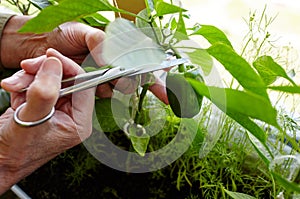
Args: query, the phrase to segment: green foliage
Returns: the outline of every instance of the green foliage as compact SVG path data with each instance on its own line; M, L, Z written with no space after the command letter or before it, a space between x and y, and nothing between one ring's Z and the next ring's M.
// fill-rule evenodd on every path
M92 0L87 1L75 0L65 0L56 5L48 6L39 13L38 16L27 22L25 26L20 29L20 32L30 32L39 33L52 31L53 29L57 27L61 24L65 22L71 21L78 20L83 17L90 15L99 11L111 11L113 7L109 3L108 1ZM43 26L39 25L43 23Z
M138 124L130 123L126 123L129 124L125 126L124 129L124 130L130 139L133 147L134 149L139 155L144 156L145 156L150 138L150 137L147 133L144 127Z
M267 93L266 92L264 83L261 78L254 70L247 61L240 56L230 47L225 44L221 43L217 43L208 48L208 53L217 59L232 75L245 89L251 91L260 95L268 99Z
M100 129L97 130L101 131L108 132L113 132L122 129L122 128L125 124L129 118L129 114L128 109L122 102L117 99L113 98L112 99L106 98L102 98L104 99L98 99L95 101L95 105L96 115L97 121L94 121L94 123L98 123L99 125L95 125L93 126ZM114 107L114 109L111 108Z
M41 0L30 0L31 3L36 7L41 10L51 5L54 5L55 3L55 1Z
M0 89L0 114L2 114L10 105L10 97L9 93L4 90L1 87Z
M178 6L164 2L163 0L154 0L154 5L157 17L158 16L163 16L169 14L177 13L186 11L186 10Z
M204 96L208 98L217 106L223 111L230 115L234 119L241 124L254 135L264 144L266 140L266 134L261 130L256 130L259 129L255 125L249 118L259 119L277 127L278 125L276 120L277 114L275 109L271 105L269 101L259 95L253 93L240 91L232 89L224 88L226 89L215 87L210 87L200 82L196 81L192 79L188 79L191 84L195 90L199 94Z
M213 45L220 42L227 45L232 48L232 44L231 43L228 39L227 37L221 30L214 26L210 25L203 25L197 24L193 27L193 31L191 35L200 35L204 37L211 45Z
M232 192L225 189L223 190L234 199L255 199L255 197L250 196L246 194L236 192Z
M297 86L295 82L289 77L285 71L280 65L275 62L271 56L263 56L254 61L253 65L258 72L265 83L266 85L270 85L271 84L275 81L277 77L282 77L286 79L291 82L294 86Z
M263 20L265 9L257 25L262 26L262 21L266 21L263 31L263 39L258 41L254 37L255 15L251 15L249 24L250 30L245 47L240 54L236 52L231 43L221 30L211 25L197 25L188 29L185 24L186 19L184 13L188 11L179 6L160 0L146 1L147 8L137 15L110 5L107 0L91 0L87 1L73 0L63 0L49 6L44 9L24 26L20 31L38 33L51 31L64 22L77 20L95 26L108 26L107 31L110 37L122 37L121 41L126 42L138 35L145 41L151 41L152 46L161 56L163 51L170 51L177 57L187 56L193 64L203 70L206 77L212 70L214 58L231 74L233 81L239 82L239 86L235 89L231 87L227 88L209 86L204 83L187 78L200 97L204 96L247 131L247 139L253 146L262 161L268 166L274 157L267 143L267 132L257 123L258 119L265 124L275 126L278 131L282 132L281 126L277 123L278 113L276 107L270 102L269 90L278 91L286 93L299 94L300 89L284 70L271 56L266 54L262 55L263 47L270 37L270 33L266 29L273 19ZM137 125L147 125L147 111L143 111L147 87L144 87L142 92L136 91L137 100L132 100L131 107L124 107L122 103L111 100L96 100L96 113L102 130L109 132L121 130L126 123L132 120L137 123L130 129L128 134L135 149L142 157L148 149L150 151L158 147L162 147L174 137L174 132L180 131L177 118L171 113L166 116L168 121L161 133L161 144L155 141L154 137L149 138L146 127L146 133L142 133L142 137L137 136ZM240 176L231 176L227 179L232 180L231 189L224 187L222 182L216 182L217 174L211 175L212 170L204 170L213 165L221 165L216 159L202 161L193 156L192 160L184 161L179 159L177 187L179 190L183 178L188 184L193 185L191 178L197 178L201 179L205 176L213 182L199 185L208 188L210 196L221 197L227 194L235 198L241 197L242 193L237 193L236 182ZM98 12L109 11L125 13L137 17L136 26L125 20L117 20L110 22ZM182 41L190 40L194 35L200 35L211 44L207 49L193 46L180 46ZM287 190L298 192L300 187L286 180L277 173L271 173L275 179ZM272 85L278 77L282 77L293 85L281 85L277 86ZM254 53L249 59L243 56L252 41L253 42ZM139 51L139 56L134 57L149 58L147 51ZM135 59L126 59L126 65L136 65ZM134 36L126 34L126 27L134 31ZM185 65L179 65L177 70L185 72ZM162 19L171 15L170 21L166 24ZM118 107L118 111L112 113L112 107ZM201 166L209 161L210 165L205 167ZM128 43L121 51L125 49L133 43ZM221 195L215 193L212 189L220 191ZM110 29L112 24L116 24L115 29ZM218 174L223 174L224 170L220 169ZM189 170L198 172L188 174ZM233 163L225 161L227 166ZM142 112L141 117L134 117ZM122 112L124 110L130 112L130 114ZM121 65L124 60L118 61ZM221 157L219 153L215 157ZM140 120L135 118L145 118Z

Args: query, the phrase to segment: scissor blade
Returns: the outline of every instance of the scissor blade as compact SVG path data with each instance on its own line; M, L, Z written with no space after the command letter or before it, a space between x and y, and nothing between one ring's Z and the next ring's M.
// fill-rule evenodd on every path
M103 83L131 74L136 72L136 69L129 69L125 70L125 69L118 67L116 67L109 70L104 74L100 76L98 76L92 79L75 84L72 86L61 89L60 92L59 96L61 97L72 93L88 89L96 86Z
M111 69L112 68L106 68L104 69L99 69L95 71L90 72L77 75L73 77L67 78L62 80L62 83L66 83L74 81L78 82L87 81L87 80L95 78L105 74L107 71Z
M179 65L184 63L188 62L188 59L186 58L179 58L181 59L176 59L163 61L160 65L148 67L144 67L140 69L137 69L137 72L134 73L127 76L130 76L142 74L150 72L152 72L169 68L173 66Z

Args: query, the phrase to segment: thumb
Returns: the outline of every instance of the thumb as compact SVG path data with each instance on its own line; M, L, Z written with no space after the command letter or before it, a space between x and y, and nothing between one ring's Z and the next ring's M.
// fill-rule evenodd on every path
M44 117L49 113L56 103L59 96L59 90L61 85L62 71L62 63L58 59L53 57L50 57L45 60L37 73L33 82L28 89L26 98L27 104L21 109L19 114L19 118L24 121L35 121L40 119Z

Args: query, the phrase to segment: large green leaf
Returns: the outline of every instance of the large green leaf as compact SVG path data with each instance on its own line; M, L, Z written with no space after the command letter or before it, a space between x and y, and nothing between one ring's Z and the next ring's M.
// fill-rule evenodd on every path
M195 48L186 48L186 52L185 52L188 56L190 60L193 64L196 64L200 66L202 70L205 75L209 75L212 69L213 65L213 60L211 56L209 55L205 49Z
M126 69L130 68L134 68L136 69L140 68L156 66L160 65L165 58L165 53L163 49L154 41L149 37L148 37L131 22L125 19L119 18L109 24L106 28L106 35L105 39L102 43L102 58L107 65L116 66L121 66Z
M194 28L194 32L190 35L200 35L204 37L208 42L213 45L213 44L221 42L222 43L226 44L232 48L232 46L226 35L219 29L217 27L210 25L196 25Z
M156 0L155 2L155 6L156 14L157 16L161 16L169 14L180 13L178 12L183 12L188 11L178 6L164 2L163 0Z
M87 1L77 0L63 0L57 5L49 6L44 9L35 17L27 22L20 30L20 32L29 32L40 33L52 31L53 29L57 27L61 24L65 22L77 20L83 17L94 13L98 11L110 11L114 10L112 5L111 7L107 0L91 0Z
M265 147L267 147L266 145L267 135L264 130L260 127L253 121L247 116L236 112L230 112L228 109L226 113L226 114L237 122L259 140L261 144ZM268 163L267 159L264 163Z
M97 130L101 130L105 132L111 132L116 131L122 129L125 124L130 117L128 107L126 107L123 103L118 100L114 98L110 99L106 98L104 99L97 99L95 102L95 109L97 118L98 119L93 122L98 122L99 125L93 125L96 126L101 126L99 127L102 128Z
M154 41L158 41L159 43L161 42L163 37L162 34L161 30L160 30L155 22L156 21L149 22L147 21L148 17L148 14L146 9L143 10L138 13L139 18L138 16L136 19L136 27L140 29L145 35L149 37ZM147 20L142 20L145 19Z
M268 85L272 83L276 80L277 77L282 77L286 79L292 83L294 85L296 85L294 81L289 77L285 71L279 64L274 61L272 57L268 56L262 56L258 58L253 62L253 65L258 72L262 78L266 85Z
M187 79L191 84L197 93L204 96L208 98L217 106L226 113L228 109L228 111L233 114L236 113L240 114L263 121L276 127L279 127L276 119L277 115L277 112L268 100L261 96L251 92L247 92L226 88L222 88L210 86L206 86L204 83L191 79Z
M294 192L300 193L300 188L299 184L297 184L293 182L289 181L281 176L281 175L274 172L271 172L273 176L285 189L289 191Z
M221 43L216 43L209 48L207 49L208 53L217 59L231 74L245 89L261 95L265 97L265 98L269 98L268 97L265 87L265 84L261 78L250 65L247 61L240 56L229 46L225 44Z
M300 94L300 87L298 86L271 86L267 88L269 88L269 89L277 91L280 91L293 94Z

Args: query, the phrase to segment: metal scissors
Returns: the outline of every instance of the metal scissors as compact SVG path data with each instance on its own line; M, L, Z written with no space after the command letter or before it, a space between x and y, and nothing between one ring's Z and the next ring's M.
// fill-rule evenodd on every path
M168 68L173 66L182 64L187 62L189 60L186 58L180 58L178 59L164 60L160 65L149 67L142 66L144 67L131 68L127 69L120 66L116 67L107 67L104 69L100 69L95 71L82 74L69 78L61 80L63 84L71 84L70 86L62 88L59 93L59 97L62 97L72 93L80 91L91 88L115 79L127 76L131 76L148 73L148 72L152 72ZM25 91L29 88L25 88L19 91L21 92Z

